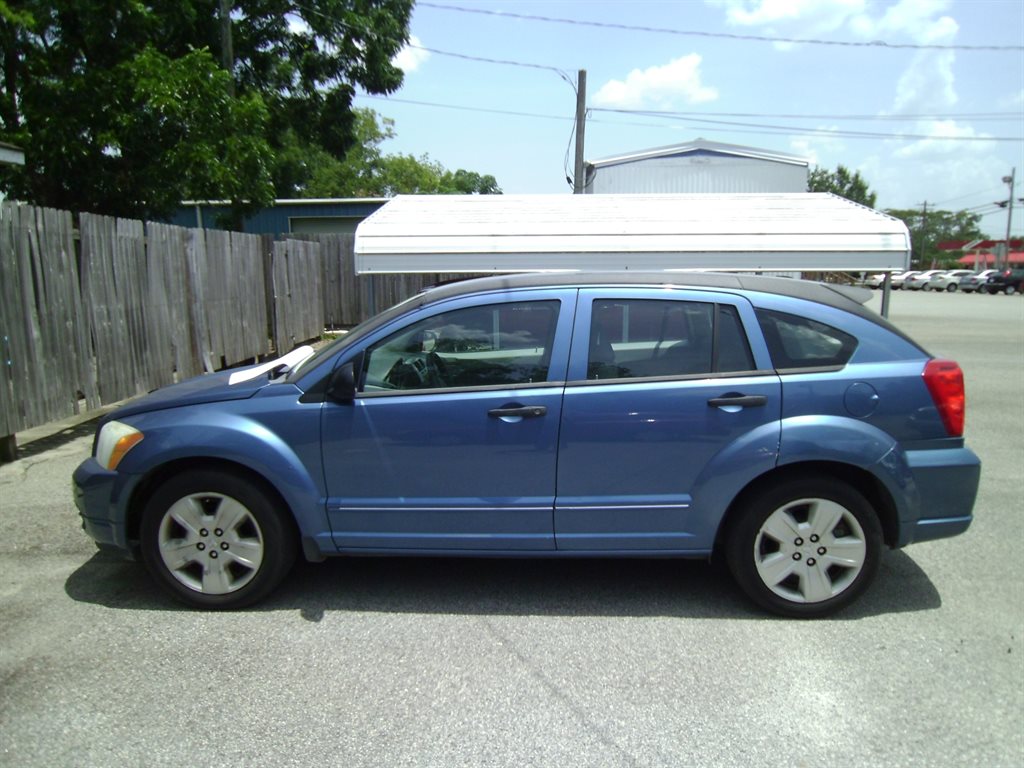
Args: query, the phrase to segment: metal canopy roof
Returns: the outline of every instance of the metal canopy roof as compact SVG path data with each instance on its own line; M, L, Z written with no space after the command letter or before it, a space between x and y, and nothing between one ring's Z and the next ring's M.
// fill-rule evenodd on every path
M586 161L588 165L598 168L654 158L678 156L704 152L770 161L793 165L808 166L809 160L803 157L776 151L710 141L700 138L694 141L628 152L591 161Z
M695 270L889 270L909 268L909 233L902 221L830 194L818 193L779 194L579 195L398 196L358 225L355 242L355 266L358 274L403 273L498 273L542 271Z

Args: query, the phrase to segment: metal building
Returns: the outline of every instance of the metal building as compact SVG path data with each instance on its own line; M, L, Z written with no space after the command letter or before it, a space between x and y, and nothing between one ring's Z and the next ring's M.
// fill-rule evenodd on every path
M692 142L631 152L586 163L585 194L659 193L794 193L807 191L809 159L773 151L698 139Z

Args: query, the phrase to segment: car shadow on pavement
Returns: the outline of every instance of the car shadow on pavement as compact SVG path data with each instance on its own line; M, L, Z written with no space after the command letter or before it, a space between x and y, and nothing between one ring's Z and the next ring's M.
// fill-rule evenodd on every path
M95 433L98 416L82 423L62 429L56 432L23 444L19 444L17 448L17 459L21 461L60 447L76 439L87 436L92 437Z
M700 561L661 559L580 559L576 560L411 558L335 558L319 564L300 562L276 592L249 611L299 611L304 618L315 623L331 612L552 616L672 616L684 618L770 619L740 593L725 570ZM164 594L145 572L141 564L128 562L99 552L69 576L64 590L74 600L120 609L189 611ZM834 619L854 620L877 615L937 609L942 605L940 595L923 570L904 551L886 552L875 585L853 605Z

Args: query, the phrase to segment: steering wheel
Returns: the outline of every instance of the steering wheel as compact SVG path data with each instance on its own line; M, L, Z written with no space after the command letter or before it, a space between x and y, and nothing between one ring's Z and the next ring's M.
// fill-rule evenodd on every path
M396 389L417 389L422 388L425 378L424 371L415 364L423 361L415 360L407 363L403 358L399 358L388 371L383 380L387 384Z
M413 358L407 361L403 358L398 359L384 377L384 382L397 389L414 389L446 387L447 366L441 357L435 353L431 352L424 356Z

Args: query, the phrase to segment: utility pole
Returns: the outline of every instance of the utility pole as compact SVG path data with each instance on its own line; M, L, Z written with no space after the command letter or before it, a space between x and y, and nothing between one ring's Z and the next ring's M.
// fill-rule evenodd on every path
M920 228L919 266L924 269L930 268L934 265L925 266L927 236L926 236L928 219L927 221L928 205L926 200L923 204L921 230Z
M231 0L219 0L219 12L221 47L221 57L222 67L230 74L229 87L229 93L233 98L235 94L233 69L234 61L230 13L231 9Z
M584 162L585 121L586 113L586 70L580 69L578 73L577 96L575 126L575 156L573 188L574 194L583 194L585 185L585 178L586 174Z
M1004 254L1004 262L1000 268L1009 268L1010 262L1010 249L1011 229L1014 199L1015 179L1015 166L1011 172L1011 176L1006 176L1002 178L1002 182L1009 184L1008 213Z

